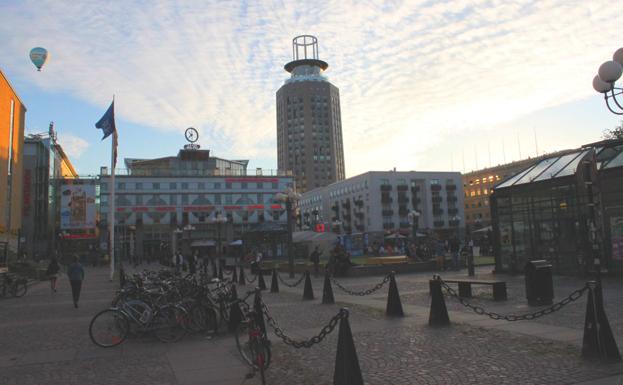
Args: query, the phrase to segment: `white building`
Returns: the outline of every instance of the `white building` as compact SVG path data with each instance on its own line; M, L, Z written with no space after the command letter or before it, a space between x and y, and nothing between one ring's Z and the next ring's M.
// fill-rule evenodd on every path
M368 239L382 240L383 236L393 232L407 236L412 235L413 231L435 233L444 238L462 235L464 228L463 192L461 174L457 172L400 172L396 171L380 172L372 171L306 192L299 201L301 226L319 230L318 223L324 225L325 231L332 231L339 234L367 234ZM412 218L417 219L413 225L410 220L409 212Z
M146 160L125 159L127 169L117 171L115 178L115 212L117 254L159 257L170 256L175 249L181 249L189 253L191 249L200 249L203 253L218 254L219 245L239 244L243 238L248 249L259 248L267 255L281 255L287 232L287 217L285 204L275 201L275 195L293 186L293 178L279 171L255 169L251 176L246 170L248 161L234 160L230 161L210 156L208 150L180 150L177 156ZM100 239L104 244L108 238L107 223L109 216L110 175L104 167L100 177L99 199Z

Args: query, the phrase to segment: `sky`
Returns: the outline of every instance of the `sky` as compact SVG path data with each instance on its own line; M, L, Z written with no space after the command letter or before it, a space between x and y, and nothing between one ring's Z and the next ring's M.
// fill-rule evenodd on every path
M623 15L623 2L607 0L559 0L513 1L507 0L397 1L327 0L322 2L300 1L120 1L2 0L0 4L0 66L27 108L26 133L44 132L53 120L60 141L80 175L93 175L110 163L110 144L94 126L115 96L120 158L148 158L174 155L185 144L184 129L194 127L200 132L199 144L221 158L250 159L250 167L277 168L275 93L289 75L282 66L292 60L292 37L308 33L318 37L320 58L330 64L325 74L340 91L342 122L347 177L371 170L441 170L468 171L601 140L603 130L615 127L621 119L607 111L602 97L592 89L592 79L601 63L609 59L622 44L620 24L613 15ZM28 56L31 47L44 46L51 55L42 71L37 73Z

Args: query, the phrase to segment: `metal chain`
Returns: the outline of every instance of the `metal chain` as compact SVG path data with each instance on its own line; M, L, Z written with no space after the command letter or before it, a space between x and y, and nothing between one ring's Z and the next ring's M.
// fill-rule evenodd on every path
M357 296L362 296L369 295L377 291L383 287L391 278L392 274L390 273L379 283L373 287L373 288L358 292L357 291L353 291L341 285L335 278L331 277L331 281L340 289L350 295Z
M249 283L255 283L253 282L257 281L258 277L258 275L255 275L255 278L253 279L246 278L246 275L245 278L248 284Z
M233 271L231 270L223 269L223 271L224 275L228 275L228 276L233 274Z
M274 333L287 345L291 346L297 349L304 348L309 348L316 344L320 343L324 338L334 330L340 320L344 318L348 318L349 314L348 310L343 308L323 327L318 335L312 337L307 340L297 341L287 336L274 319L269 314L268 308L264 302L262 303L263 312L269 325L273 328Z
M510 314L506 315L493 312L488 312L480 306L471 304L466 300L458 295L455 290L447 285L438 275L437 278L449 295L455 298L463 305L480 315L486 315L492 319L497 320L513 321L532 320L552 313L558 311L568 304L581 298L583 295L589 288L588 284L581 288L574 291L568 296L562 300L548 307L532 313L517 315Z
M292 288L297 286L302 282L306 275L307 274L302 274L301 276L295 283L291 284L287 282L277 273L278 278L282 284L283 284L288 287Z

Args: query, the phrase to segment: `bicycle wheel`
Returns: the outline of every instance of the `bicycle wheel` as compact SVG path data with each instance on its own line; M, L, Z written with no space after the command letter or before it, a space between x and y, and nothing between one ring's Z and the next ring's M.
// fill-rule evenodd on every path
M196 333L204 331L212 333L216 333L218 330L218 317L216 311L211 307L199 303L195 303L191 309L189 313L190 317L190 325L189 331L192 333Z
M15 297L21 297L25 295L27 291L27 282L23 280L19 280L21 281L16 281L11 287L11 294Z
M127 337L129 326L129 322L123 313L115 309L106 309L95 315L91 321L89 327L89 335L93 343L104 348L116 346L122 343Z
M185 322L189 319L187 312L183 308L175 306L165 306L158 309L152 324L152 328L157 339L164 343L176 342L185 336L187 332L184 326Z
M270 341L260 339L259 341L251 338L249 335L248 322L243 322L239 324L235 333L235 337L237 348L244 362L256 369L260 369L260 363L262 363L262 368L267 369L270 363L271 357Z

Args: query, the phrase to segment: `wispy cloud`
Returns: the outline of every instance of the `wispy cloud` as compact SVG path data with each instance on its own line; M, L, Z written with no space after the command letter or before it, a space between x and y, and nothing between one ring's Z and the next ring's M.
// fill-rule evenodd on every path
M435 164L421 158L460 133L495 126L538 110L581 99L591 94L590 80L598 64L610 55L621 35L611 16L623 13L623 3L604 0L583 1L561 0L518 1L486 0L368 2L337 0L320 3L280 1L244 2L69 2L37 0L1 3L0 58L26 79L30 72L26 55L31 46L43 45L53 54L45 75L33 79L40 88L65 91L105 108L112 93L117 95L117 114L133 122L163 130L178 130L195 125L218 154L240 157L276 157L275 93L287 76L282 67L290 58L291 37L307 32L319 36L321 58L331 63L327 76L340 88L347 169L350 175L372 168L389 168L396 165L406 169Z
M64 133L59 133L58 138L59 142L70 159L77 159L81 157L89 147L89 143L84 139L70 134Z

